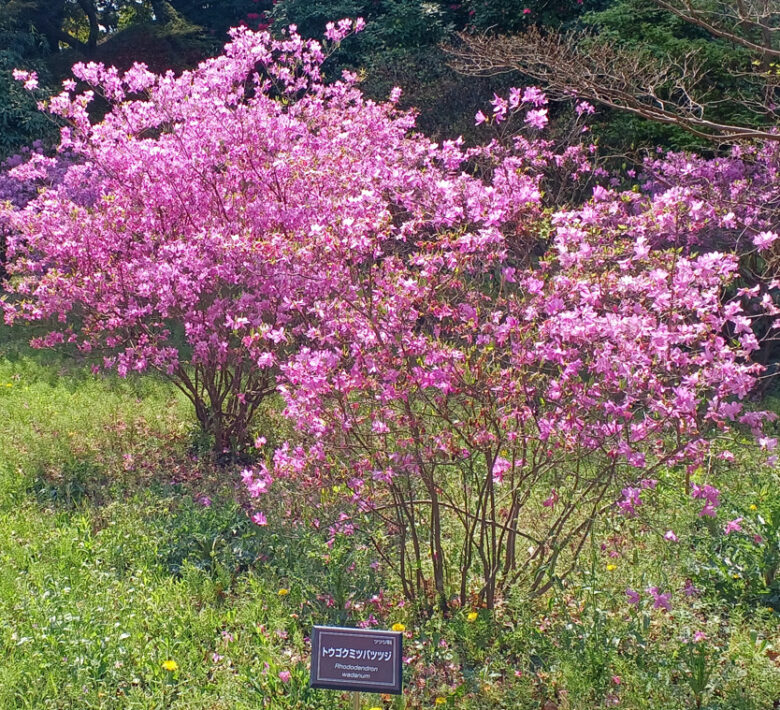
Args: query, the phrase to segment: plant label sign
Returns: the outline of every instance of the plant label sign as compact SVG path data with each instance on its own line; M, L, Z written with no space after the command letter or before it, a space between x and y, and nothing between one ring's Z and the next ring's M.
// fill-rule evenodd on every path
M310 687L361 692L402 694L402 633L339 627L314 626L312 636L312 653Z

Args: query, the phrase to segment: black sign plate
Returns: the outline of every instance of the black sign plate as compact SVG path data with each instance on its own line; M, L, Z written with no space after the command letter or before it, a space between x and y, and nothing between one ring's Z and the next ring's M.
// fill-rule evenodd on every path
M314 626L312 636L312 653L310 683L311 687L377 693L402 694L402 632L383 631L338 627Z

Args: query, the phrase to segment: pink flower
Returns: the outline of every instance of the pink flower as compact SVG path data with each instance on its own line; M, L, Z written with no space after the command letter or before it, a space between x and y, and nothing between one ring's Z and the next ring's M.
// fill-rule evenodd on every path
M654 609L663 609L667 611L671 611L671 592L661 593L658 587L653 586L646 590L653 598L654 603L653 606Z
M692 486L692 497L706 500L705 505L699 513L699 517L715 517L717 508L720 504L719 498L720 492L718 489L708 484L701 486L694 483Z
M623 499L617 502L617 506L627 517L634 517L637 513L636 508L642 504L641 495L641 489L634 487L627 487L622 490Z
M491 103L493 107L493 115L496 123L500 123L506 120L507 114L509 107L508 101L504 99L496 94L494 94L494 97Z
M546 126L548 122L547 109L536 109L534 110L530 110L526 113L525 122L532 127L541 130Z
M694 643L698 643L704 641L708 639L708 637L706 633L702 631L698 631L694 633L693 640Z
M758 234L753 237L753 244L760 249L765 249L771 245L777 240L779 235L776 232L765 231Z
M743 519L744 518L740 517L727 522L724 528L724 534L728 535L734 532L743 532L740 524Z
M699 513L699 517L712 517L712 518L716 517L717 512L715 507L709 504L708 504L703 507Z
M493 473L493 480L498 483L503 481L504 474L508 472L512 467L511 462L505 458L498 456L494 462L492 471Z
M535 86L529 86L524 89L522 96L522 102L532 104L538 107L547 104L548 101L546 96L542 90Z
M764 450L769 451L773 451L777 446L777 439L773 437L759 437L757 441L760 447Z
M577 103L575 107L575 111L579 117L585 114L591 114L595 113L595 109L588 101L582 101Z
M31 91L38 87L38 79L37 72L34 71L30 72L22 70L14 69L12 73L14 79L18 81L22 81L25 89Z
M259 511L254 513L251 517L252 522L259 526L263 526L267 525L267 521L266 516L261 512Z
M676 542L678 542L678 538L675 533L671 530L669 530L665 533L664 537L667 541Z
M625 593L628 599L628 603L634 605L638 605L640 601L640 594L631 588L626 588Z
M551 495L541 503L545 507L549 507L553 508L559 499L559 497L554 487L551 491Z
M284 671L280 671L278 675L279 679L284 683L288 683L291 679L291 674L289 671L285 670Z

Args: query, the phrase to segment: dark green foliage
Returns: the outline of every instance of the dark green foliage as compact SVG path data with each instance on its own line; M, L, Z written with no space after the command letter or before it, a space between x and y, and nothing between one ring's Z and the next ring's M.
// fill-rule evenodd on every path
M13 79L12 72L15 68L37 71L43 85L48 79L46 67L42 60L42 38L30 32L21 32L0 24L0 160L12 154L36 140L50 138L55 132L55 124L37 110L35 98L17 81Z
M161 551L161 557L166 567L174 574L180 574L184 565L188 564L217 578L226 577L231 580L257 562L261 549L258 528L248 518L245 513L233 505L205 505L186 500L176 511L176 516L171 517L165 538L167 542L165 549Z
M118 31L99 44L91 57L86 57L77 50L67 49L49 58L49 65L56 76L62 78L70 76L72 65L79 61L98 61L125 70L135 62L144 62L152 71L161 72L171 69L176 72L189 68L219 49L219 43L205 35L200 28L183 21L165 26L154 23L132 24Z
M343 69L357 70L366 76L361 88L370 98L385 100L392 88L399 85L403 90L401 106L419 111L418 125L421 130L440 139L463 135L469 138L474 133L474 115L487 104L494 92L504 90L508 84L505 76L494 79L478 79L459 75L447 65L447 57L438 46L449 39L453 31L464 28L470 17L466 4L440 1L414 3L403 0L316 0L280 0L271 12L276 32L294 23L303 36L322 37L327 22L347 17L363 17L368 25L362 32L344 41L338 51L325 65L329 78L338 78Z
M702 586L712 590L716 598L734 603L742 603L760 608L767 607L780 612L780 500L770 495L754 510L732 510L731 514L740 519L743 530L726 535L717 534L710 537L706 553L697 569L697 580Z
M759 96L761 89L748 78L753 57L750 53L723 40L714 38L705 31L644 0L612 0L599 10L586 13L582 18L582 25L616 45L626 46L660 60L674 62L693 53L701 66L702 80L699 85L699 99L706 104L707 119L735 125L760 126L762 122L760 115L749 110L741 97ZM621 112L607 112L597 129L597 133L607 144L624 150L659 145L672 150L695 149L706 151L712 147L679 128L656 123Z
M393 87L400 86L403 90L400 106L418 111L417 125L420 130L438 140L449 139L462 135L470 144L485 139L484 128L476 127L474 119L477 112L485 109L495 92L506 93L509 78L505 76L491 78L467 77L457 74L446 63L447 59L437 47L423 47L409 50L397 49L367 58L365 79L360 88L370 97L378 100L386 98Z
M144 61L155 71L178 70L190 67L219 49L226 39L228 27L242 22L257 25L269 0L226 0L218 3L187 0L170 4L162 0L112 0L104 2L65 0L0 0L0 160L37 140L48 143L57 136L56 124L37 109L35 102L56 91L60 80L70 75L70 68L76 61L98 61L125 69L136 61ZM33 96L11 77L14 68L38 72L40 87Z
M470 26L479 31L491 31L499 33L512 33L522 31L531 25L538 25L558 27L571 22L580 15L585 5L577 0L467 0L462 5L467 12ZM594 9L592 0L587 4L587 9ZM602 5L603 1L595 4Z
M254 29L265 22L264 14L271 8L272 4L271 0L222 0L218 2L199 0L172 0L171 4L176 11L191 24L201 27L209 36L214 37L221 43L226 41L228 28L239 25L243 23Z
M405 51L428 46L434 46L445 39L454 26L454 18L448 4L440 2L411 3L405 0L386 0L380 3L369 0L283 0L276 5L271 13L277 29L282 29L291 24L297 25L299 32L305 36L316 37L323 34L327 22L346 18L364 17L367 25L365 30L345 44L339 53L339 61L345 64L364 65L367 60L376 59L379 53L397 50Z

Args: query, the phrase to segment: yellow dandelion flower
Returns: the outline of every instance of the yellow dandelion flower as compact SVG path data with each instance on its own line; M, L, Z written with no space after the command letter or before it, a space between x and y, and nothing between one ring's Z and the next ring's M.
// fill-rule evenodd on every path
M471 611L467 616L468 621L471 622L475 621L478 617L478 612L474 611Z
M282 588L278 590L278 595L281 596L285 596L289 594L290 592L290 590L286 588Z
M405 627L404 624L400 623L396 623L391 626L392 630L397 632L401 632L405 631Z
M612 571L613 571L618 568L617 567L615 564L609 564L606 566L606 570L611 572Z
M441 696L437 696L435 699L434 704L438 706L439 705L443 705L447 702L445 698Z
M179 667L176 661L169 659L162 662L162 668L169 672L175 672Z
M757 510L757 506L755 504L751 504L749 508L753 511Z
M368 709L370 710L384 710L380 707L378 706L374 706L370 708Z

